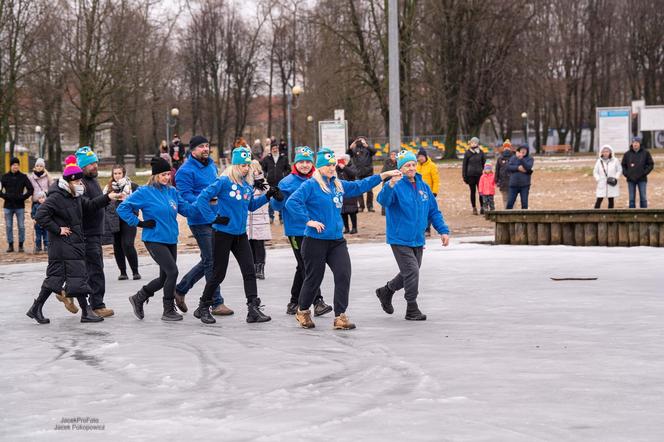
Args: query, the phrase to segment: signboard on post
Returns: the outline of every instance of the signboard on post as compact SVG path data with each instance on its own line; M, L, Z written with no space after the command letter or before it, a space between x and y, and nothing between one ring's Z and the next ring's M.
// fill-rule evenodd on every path
M334 112L334 120L339 121L345 121L345 113L344 109L335 109Z
M645 106L640 110L639 117L639 129L641 132L650 131L655 131L664 130L664 106Z
M344 121L319 121L319 147L326 147L334 150L336 156L343 154L345 154L348 147L348 140L347 121L343 120Z
M598 147L608 144L613 148L615 153L624 153L629 149L631 134L631 107L608 107L604 108L597 108L596 113L598 133Z

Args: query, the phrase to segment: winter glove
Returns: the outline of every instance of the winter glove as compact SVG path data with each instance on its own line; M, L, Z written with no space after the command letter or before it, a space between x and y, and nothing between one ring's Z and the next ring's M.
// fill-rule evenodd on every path
M154 228L156 225L156 221L154 220L144 220L138 222L138 227L150 229Z
M229 217L217 215L213 223L214 224L228 225L230 221L230 219Z
M437 193L433 193L434 197L436 198L438 194Z
M268 188L268 186L265 182L265 179L256 179L254 182L254 188L261 191L265 192Z
M284 197L282 193L278 187L272 187L267 191L266 196L268 200L268 201L272 198L276 199L275 200L280 202L283 201Z

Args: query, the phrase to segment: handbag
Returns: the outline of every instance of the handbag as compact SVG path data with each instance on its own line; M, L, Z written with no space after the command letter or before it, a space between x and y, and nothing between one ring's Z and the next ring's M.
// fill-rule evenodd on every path
M611 186L614 186L618 184L617 178L613 177L609 177L604 163L605 162L601 162L601 164L607 178L607 184Z

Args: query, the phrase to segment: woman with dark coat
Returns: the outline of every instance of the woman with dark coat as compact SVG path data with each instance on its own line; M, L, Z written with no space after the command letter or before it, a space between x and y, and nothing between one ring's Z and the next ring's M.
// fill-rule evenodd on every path
M26 315L41 324L50 323L49 319L43 316L42 307L52 292L60 294L66 285L66 297L76 297L82 310L81 322L100 322L104 319L96 315L87 301L87 295L91 290L87 280L85 257L85 245L82 224L82 205L80 197L84 191L82 182L83 172L76 164L74 155L67 157L63 175L49 190L49 196L36 212L35 218L38 223L49 232L48 264L46 276L39 295Z
M357 223L357 217L359 197L349 197L343 199L342 215L344 226L343 234L358 234ZM337 167L336 169L338 178L345 181L355 181L357 176L356 169L350 164L348 164L349 159L349 155L343 155L337 162ZM348 229L352 223L352 229Z
M116 210L121 201L112 201L105 209L106 212L105 221L107 225L107 231L112 234L113 251L117 266L120 271L119 280L128 280L126 260L128 261L133 275L133 280L140 280L141 276L138 271L138 257L135 245L135 240L137 233L137 228L130 226L117 215ZM131 181L126 175L126 170L124 166L120 165L115 165L112 169L111 179L105 188L103 193L114 192L122 193L125 198L137 190L139 186Z
M473 137L470 141L468 150L465 152L463 160L462 169L463 180L470 187L470 200L472 207L472 211L474 215L479 214L476 207L477 201L476 197L479 181L483 173L484 164L486 160L484 153L479 144L479 140L477 137Z

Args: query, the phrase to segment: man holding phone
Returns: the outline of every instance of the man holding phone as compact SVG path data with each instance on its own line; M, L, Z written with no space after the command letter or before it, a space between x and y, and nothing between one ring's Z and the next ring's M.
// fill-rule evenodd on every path
M360 180L364 179L373 175L373 158L377 150L369 145L365 137L357 137L351 144L347 152L351 159L353 165L357 171L357 179ZM373 191L369 190L366 194L366 207L369 212L374 212L373 205ZM365 208L364 197L360 195L359 202L359 208L362 212Z

